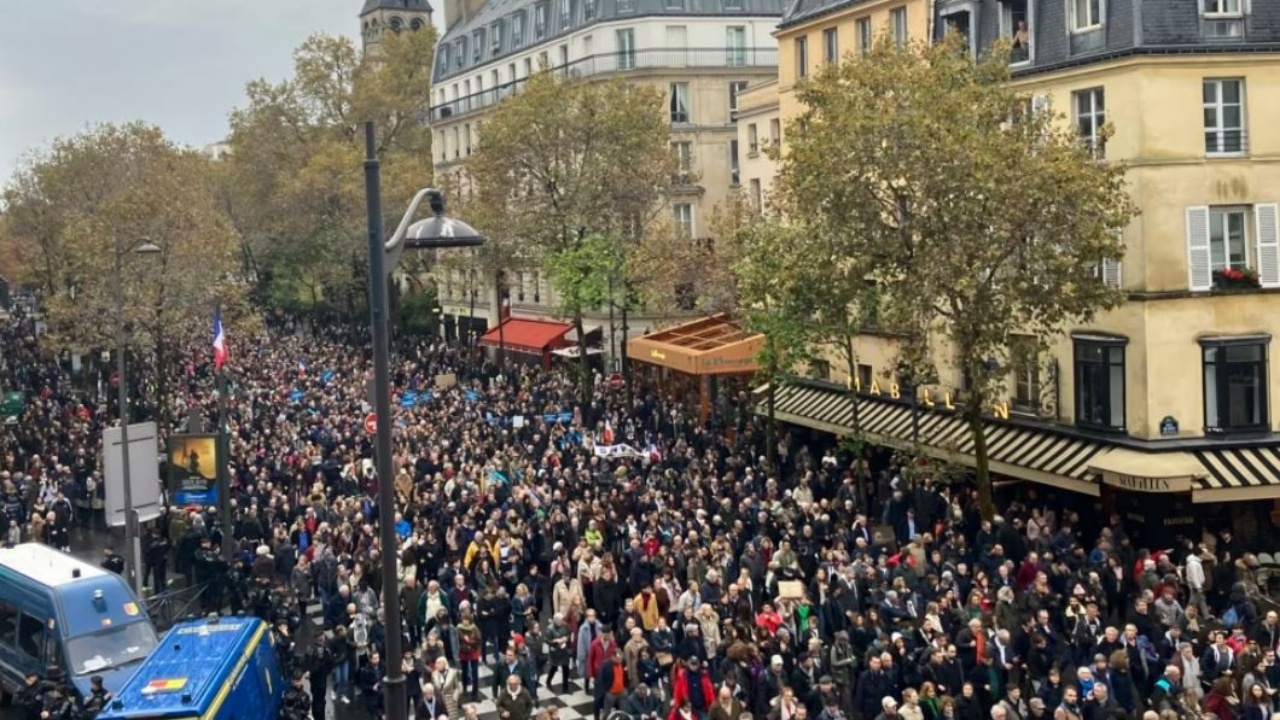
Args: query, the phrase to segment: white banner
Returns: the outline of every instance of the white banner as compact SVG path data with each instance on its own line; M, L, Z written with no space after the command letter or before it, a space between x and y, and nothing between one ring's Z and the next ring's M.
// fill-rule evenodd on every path
M129 424L129 448L131 501L140 523L159 518L161 505L161 488L159 474L159 455L156 422ZM103 429L105 499L104 504L108 524L112 527L121 527L125 525L123 462L124 447L121 442L121 432L118 426Z
M617 444L613 445L596 445L593 449L595 455L604 458L624 458L639 457L640 453L632 446L625 444Z

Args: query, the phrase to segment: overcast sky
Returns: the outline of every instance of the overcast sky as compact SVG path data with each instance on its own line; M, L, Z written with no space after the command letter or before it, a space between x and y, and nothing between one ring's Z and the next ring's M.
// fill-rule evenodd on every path
M55 137L73 134L96 122L142 120L158 125L175 141L198 147L224 138L230 109L243 103L244 84L258 77L280 81L290 72L292 50L314 32L356 36L361 0L0 0L0 185L7 181L25 150L49 144Z

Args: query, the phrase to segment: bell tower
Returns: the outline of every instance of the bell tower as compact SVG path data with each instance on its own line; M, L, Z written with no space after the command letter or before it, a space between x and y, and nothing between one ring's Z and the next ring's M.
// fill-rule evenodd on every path
M366 53L380 54L385 33L392 32L417 31L431 25L433 9L428 0L366 0L360 15L362 44Z

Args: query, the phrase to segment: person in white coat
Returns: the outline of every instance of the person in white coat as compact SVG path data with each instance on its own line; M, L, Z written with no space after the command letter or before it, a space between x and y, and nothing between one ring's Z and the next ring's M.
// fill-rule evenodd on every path
M1188 603L1197 606L1202 616L1208 617L1209 615L1204 593L1205 573L1201 554L1205 552L1203 546L1198 546L1194 552L1188 554L1184 566L1184 579L1190 589L1190 595Z

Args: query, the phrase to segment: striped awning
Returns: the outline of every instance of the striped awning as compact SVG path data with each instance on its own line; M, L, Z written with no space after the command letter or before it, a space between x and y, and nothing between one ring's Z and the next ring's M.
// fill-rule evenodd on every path
M1208 475L1198 480L1197 485L1193 490L1193 502L1217 502L1239 500L1280 498L1280 446L1254 447L1193 451L1196 457L1208 471Z
M886 399L858 396L856 424L854 420L854 405L847 391L829 385L799 382L778 387L775 397L775 416L780 420L841 435L854 433L856 427L871 443L903 449L916 447L933 457L969 465L974 464L974 439L965 419L956 412ZM1098 482L1089 469L1091 459L1110 447L1103 443L1073 437L1048 429L984 420L987 453L993 472L1095 495L1099 494ZM767 414L766 403L762 399L756 406L756 413Z

